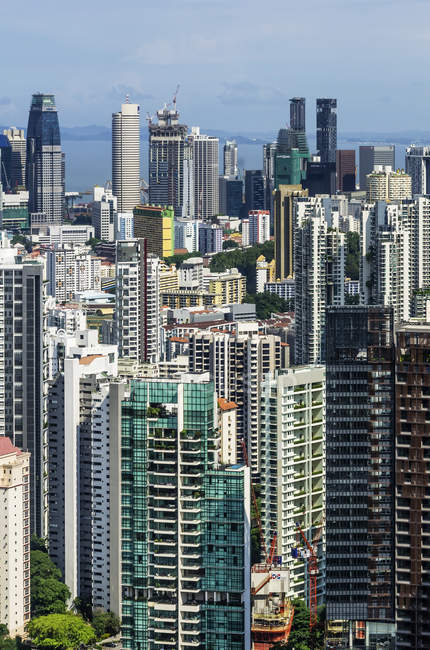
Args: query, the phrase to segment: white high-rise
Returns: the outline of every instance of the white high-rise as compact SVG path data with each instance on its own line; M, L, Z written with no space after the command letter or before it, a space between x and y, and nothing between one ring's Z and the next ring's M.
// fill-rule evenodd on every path
M138 104L121 104L121 111L112 115L112 194L117 197L118 202L117 207L119 212L125 212L132 211L140 202L140 117Z
M405 164L406 172L412 177L412 194L430 194L430 146L418 146L412 145L406 149L405 160Z
M199 127L192 127L192 132L189 138L193 145L194 175L194 206L195 212L200 218L207 219L219 213L219 139L213 136L201 134Z
M238 149L236 141L234 140L231 141L227 140L224 145L223 153L224 171L224 176L229 177L236 177L239 175L238 160Z
M6 625L12 637L23 634L25 625L30 619L30 513L29 493L30 453L22 451L13 445L9 438L0 436L0 624Z

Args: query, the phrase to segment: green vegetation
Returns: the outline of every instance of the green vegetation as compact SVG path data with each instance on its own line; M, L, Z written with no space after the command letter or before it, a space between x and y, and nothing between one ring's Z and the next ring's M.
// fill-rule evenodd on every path
M31 239L27 238L25 235L21 234L15 234L12 239L11 242L12 246L16 244L17 243L22 244L25 248L27 252L31 252L32 250L33 245Z
M62 614L66 612L66 605L67 601L70 597L70 591L63 581L61 572L55 565L50 558L46 550L45 544L43 539L33 536L31 542L31 550L30 554L31 568L31 610L32 616L42 616L50 614Z
M360 258L359 249L359 234L355 232L348 232L346 239L347 246L346 247L346 254L345 275L353 280L359 280L359 256Z
M228 239L230 240L224 240L222 246L223 250L232 249L238 248L238 244L236 241Z
M276 313L292 311L294 310L294 301L292 300L287 301L275 294L266 292L251 295L248 293L245 297L244 302L249 303L256 304L256 312L257 318L264 319L270 318L271 313Z
M120 630L120 619L112 612L107 612L96 609L92 614L91 624L98 639L106 638L118 634Z
M358 305L359 303L359 294L352 295L346 294L345 295L345 304L348 305Z
M21 637L13 638L9 637L9 630L5 624L0 624L0 650L20 650L22 646Z
M96 237L93 237L86 241L86 245L91 247L91 248L94 252L95 247L99 244L102 243L103 240L100 239Z
M261 542L259 529L257 521L257 514L252 501L251 508L251 566L261 561ZM260 511L261 507L261 484L254 484L254 490L256 498L258 510Z
M96 642L96 635L94 629L80 617L70 613L63 614L51 614L32 619L27 625L26 629L32 641L32 644L38 648L64 648L68 649L75 648Z
M175 265L179 267L182 263L184 261L189 258L196 257L202 257L202 254L199 252L187 252L189 253L179 254L175 254L171 256L164 258L165 263L169 265L175 264Z
M256 259L263 254L267 261L271 261L274 256L274 241L269 241L262 244L258 244L248 248L236 248L230 251L219 253L213 257L210 266L211 272L222 272L229 268L237 268L242 274L246 276L247 282L247 292L253 294L256 290Z
M317 623L313 628L311 632L309 628L309 611L302 599L294 599L293 604L295 609L294 614L291 632L287 643L280 642L273 645L271 650L323 650L324 646L325 610L325 606L318 608L318 618Z

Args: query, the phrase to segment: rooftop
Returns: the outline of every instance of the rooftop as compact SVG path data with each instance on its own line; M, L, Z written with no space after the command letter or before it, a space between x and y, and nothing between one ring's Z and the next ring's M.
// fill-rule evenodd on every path
M22 452L19 448L15 447L9 437L5 436L1 436L3 437L0 437L0 456L2 456L14 454L21 454Z

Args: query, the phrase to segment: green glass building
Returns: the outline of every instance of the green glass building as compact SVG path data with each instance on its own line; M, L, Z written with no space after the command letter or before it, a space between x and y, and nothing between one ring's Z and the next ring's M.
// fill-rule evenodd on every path
M181 380L134 380L127 384L113 384L111 388L111 526L111 607L122 617L122 645L133 650L152 650L164 648L219 650L240 650L250 648L250 534L249 469L243 466L223 467L218 465L219 432L216 425L216 404L213 384L197 375L188 375Z

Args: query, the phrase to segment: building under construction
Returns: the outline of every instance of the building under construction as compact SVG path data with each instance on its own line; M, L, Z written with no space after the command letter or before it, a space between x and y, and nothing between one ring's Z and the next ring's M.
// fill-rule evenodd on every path
M270 650L275 643L288 641L294 614L294 610L288 597L290 590L289 568L275 563L270 566L264 563L252 566L251 579L251 591L253 599L251 631L252 635L252 650Z

